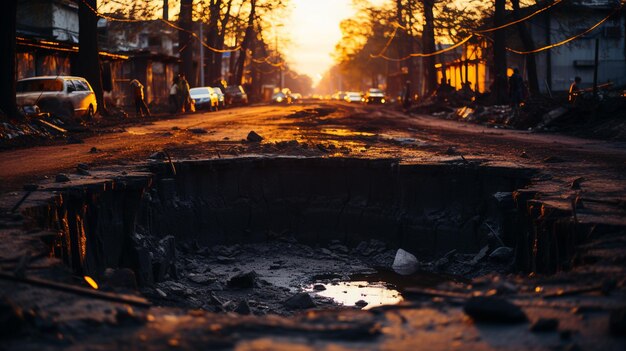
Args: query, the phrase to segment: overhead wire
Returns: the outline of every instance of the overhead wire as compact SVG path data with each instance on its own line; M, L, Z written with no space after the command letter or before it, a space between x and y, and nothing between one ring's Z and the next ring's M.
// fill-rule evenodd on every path
M487 37L483 34L503 29L508 27L525 21L555 6L564 0L557 0L549 5L534 12L524 17L497 27L472 32L471 34L460 41L446 48L430 53L413 53L400 58L393 58L384 54L390 45L391 40L395 37L395 29L399 28L397 26L394 30L394 36L388 41L383 49L380 53L375 55L371 54L370 57L375 58L382 58L389 61L399 62L404 61L412 57L426 57L439 55L457 48L465 43L473 37L478 36ZM532 54L544 51L556 47L561 46L579 38L591 32L606 21L623 7L623 0L618 7L610 14L586 30L580 33L559 42L547 45L533 50L525 51L516 50L506 46L506 50L517 54L524 55Z
M198 35L192 31L182 28L167 20L160 18L158 20L175 29L181 31L186 32L199 41L201 45L211 51L218 53L222 53L235 52L241 50L241 47L239 46L229 49L218 49L213 47L202 41ZM97 16L112 22L132 23L136 23L145 22L146 20L129 19L123 18L119 18L108 15L101 13L84 0L80 0L85 6Z

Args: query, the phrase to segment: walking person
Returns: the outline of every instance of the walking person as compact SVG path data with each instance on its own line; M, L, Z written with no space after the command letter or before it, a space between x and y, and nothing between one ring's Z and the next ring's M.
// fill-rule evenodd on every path
M172 114L177 113L180 111L180 107L178 93L178 77L174 77L173 83L172 84L170 88L169 96L170 110Z
M179 111L186 112L192 112L191 109L190 87L188 83L184 74L179 74L179 80L177 89L179 97L180 107Z
M144 87L137 79L133 79L130 83L133 90L134 99L136 111L136 115L143 117L145 116L150 117L151 115L149 110L144 100Z

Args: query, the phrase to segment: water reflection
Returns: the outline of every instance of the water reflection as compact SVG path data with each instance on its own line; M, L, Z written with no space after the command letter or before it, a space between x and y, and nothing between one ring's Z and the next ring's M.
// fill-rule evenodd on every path
M361 308L365 310L384 305L392 305L400 303L404 300L399 291L392 288L383 282L353 281L345 281L341 282L336 282L325 284L316 284L305 287L307 291L313 292L319 296L333 299L337 303L346 306L363 306L363 301L368 304ZM320 285L324 286L325 290L321 290Z

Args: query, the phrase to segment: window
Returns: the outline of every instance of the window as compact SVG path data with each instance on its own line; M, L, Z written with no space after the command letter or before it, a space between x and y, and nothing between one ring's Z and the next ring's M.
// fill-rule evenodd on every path
M62 80L58 79L34 79L30 80L18 81L16 87L16 93L32 92L55 91L62 91L63 87Z
M89 89L86 83L87 82L85 82L81 80L72 80L72 82L74 85L76 89L76 91L89 91Z

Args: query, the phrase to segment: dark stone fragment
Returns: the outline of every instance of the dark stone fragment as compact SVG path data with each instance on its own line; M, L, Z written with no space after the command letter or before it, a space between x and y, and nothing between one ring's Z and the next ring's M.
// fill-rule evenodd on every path
M92 147L89 152L90 153L95 154L93 153L98 153L99 151L96 147Z
M464 307L464 312L477 322L498 323L511 323L509 324L526 322L527 318L524 312L519 307L504 299L492 296L471 297L466 303Z
M252 271L251 272L241 273L234 276L229 280L227 284L229 288L243 289L247 289L254 288L257 276L257 272Z
M250 131L246 139L250 142L257 142L255 143L261 142L264 138L258 134L254 131Z
M314 290L318 291L322 291L326 290L326 287L322 284L315 284L313 287Z
M541 318L534 322L530 328L531 333L532 332L549 332L557 330L559 324L559 320L555 318Z
M189 131L194 134L206 134L208 133L205 129L201 128L193 128L189 129Z
M70 179L68 175L63 173L58 173L55 178L55 182L66 182L70 181Z
M83 140L78 138L74 136L69 136L67 139L67 144L83 144L84 142Z
M316 306L314 302L308 293L303 292L294 295L285 301L285 307L292 310L312 308Z
M363 300L360 300L355 303L355 306L362 308L368 305L368 302L367 302Z
M626 336L626 308L622 308L611 311L609 325L611 334L618 336Z
M250 308L247 302L248 301L242 300L233 311L234 312L238 314L245 315L249 315L251 312Z

